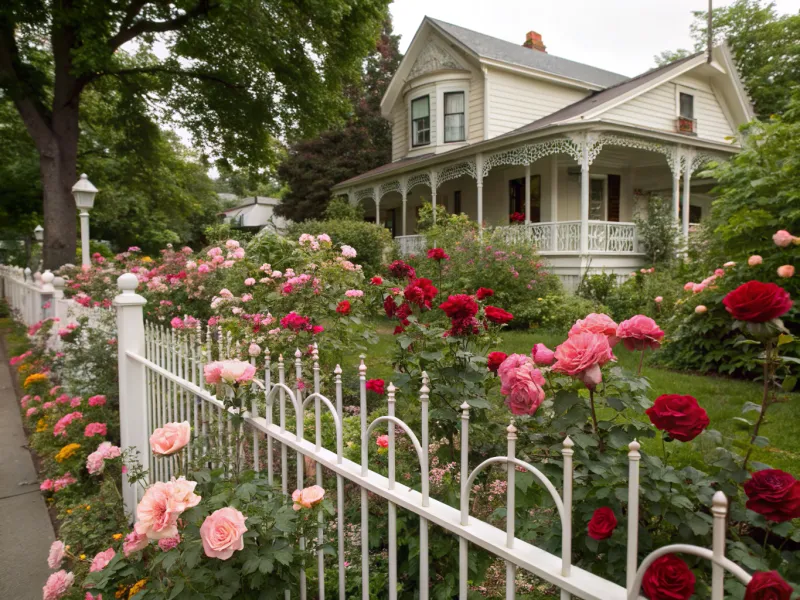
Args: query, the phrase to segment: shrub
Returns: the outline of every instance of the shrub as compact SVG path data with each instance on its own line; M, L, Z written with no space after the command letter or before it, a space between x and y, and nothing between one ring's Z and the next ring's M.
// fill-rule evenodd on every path
M601 303L574 295L559 293L555 293L531 300L517 308L516 313L527 319L531 323L556 331L567 331L575 321L584 317L590 313L605 313L609 310Z
M361 265L368 276L378 272L392 244L391 232L382 226L371 223L346 219L336 220L313 220L292 224L289 229L289 236L295 238L304 233L315 235L326 233L330 236L335 246L348 245L356 249L358 255L354 262Z
M672 211L671 203L659 196L651 196L648 203L647 215L645 219L637 218L636 223L640 242L644 245L649 262L655 265L664 265L673 262L677 251L677 232Z
M653 318L663 318L671 315L683 284L674 270L670 269L663 269L659 267L654 270L648 269L643 269L634 273L630 278L613 288L605 297L605 301L613 318L618 321L623 320L632 314L644 314Z

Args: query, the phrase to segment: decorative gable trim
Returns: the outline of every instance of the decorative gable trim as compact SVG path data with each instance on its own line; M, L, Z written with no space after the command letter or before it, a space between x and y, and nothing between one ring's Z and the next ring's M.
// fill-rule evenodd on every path
M438 44L434 39L430 38L426 45L420 53L410 70L406 80L410 80L430 72L445 70L454 70L467 71L457 59Z

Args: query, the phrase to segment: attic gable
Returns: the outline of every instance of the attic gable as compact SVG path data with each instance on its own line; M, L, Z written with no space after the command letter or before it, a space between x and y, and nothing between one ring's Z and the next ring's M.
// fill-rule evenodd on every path
M466 70L458 60L439 43L435 37L431 36L409 71L407 79L412 79L417 77L426 73L443 70Z

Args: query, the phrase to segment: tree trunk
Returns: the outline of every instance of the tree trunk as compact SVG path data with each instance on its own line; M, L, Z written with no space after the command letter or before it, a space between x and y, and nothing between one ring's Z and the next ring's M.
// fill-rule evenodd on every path
M75 158L77 147L77 138L71 148L62 139L57 142L58 149L54 157L40 154L40 170L43 188L44 235L43 252L43 264L45 269L55 269L67 263L75 263L77 239L76 208L71 188L77 180Z

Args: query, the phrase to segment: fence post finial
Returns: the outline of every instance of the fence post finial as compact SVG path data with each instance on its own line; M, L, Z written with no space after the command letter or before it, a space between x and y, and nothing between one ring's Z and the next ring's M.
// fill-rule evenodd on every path
M718 563L725 557L726 535L726 520L728 509L728 501L725 495L722 491L717 491L712 498L712 504L711 511L713 519L712 549L714 560L712 564L712 575L711 600L722 600L724 595L724 579L725 569Z
M626 584L628 594L630 594L635 580L638 567L638 539L639 517L639 473L641 456L640 451L640 445L635 438L629 445L629 450L628 454L629 462L628 513Z
M114 304L117 308L117 332L120 427L121 448L133 447L138 454L137 458L146 469L150 463L150 455L146 390L146 372L144 364L128 356L132 354L141 357L145 357L145 333L143 311L146 300L137 294L138 278L133 273L125 273L118 278L117 283L121 293L114 298ZM135 511L140 491L127 481L127 476L123 474L123 499L126 513L135 518Z
M566 577L570 574L571 568L572 517L573 491L573 467L574 443L568 435L563 442L562 456L563 456L563 501L565 512L562 524L562 575Z

